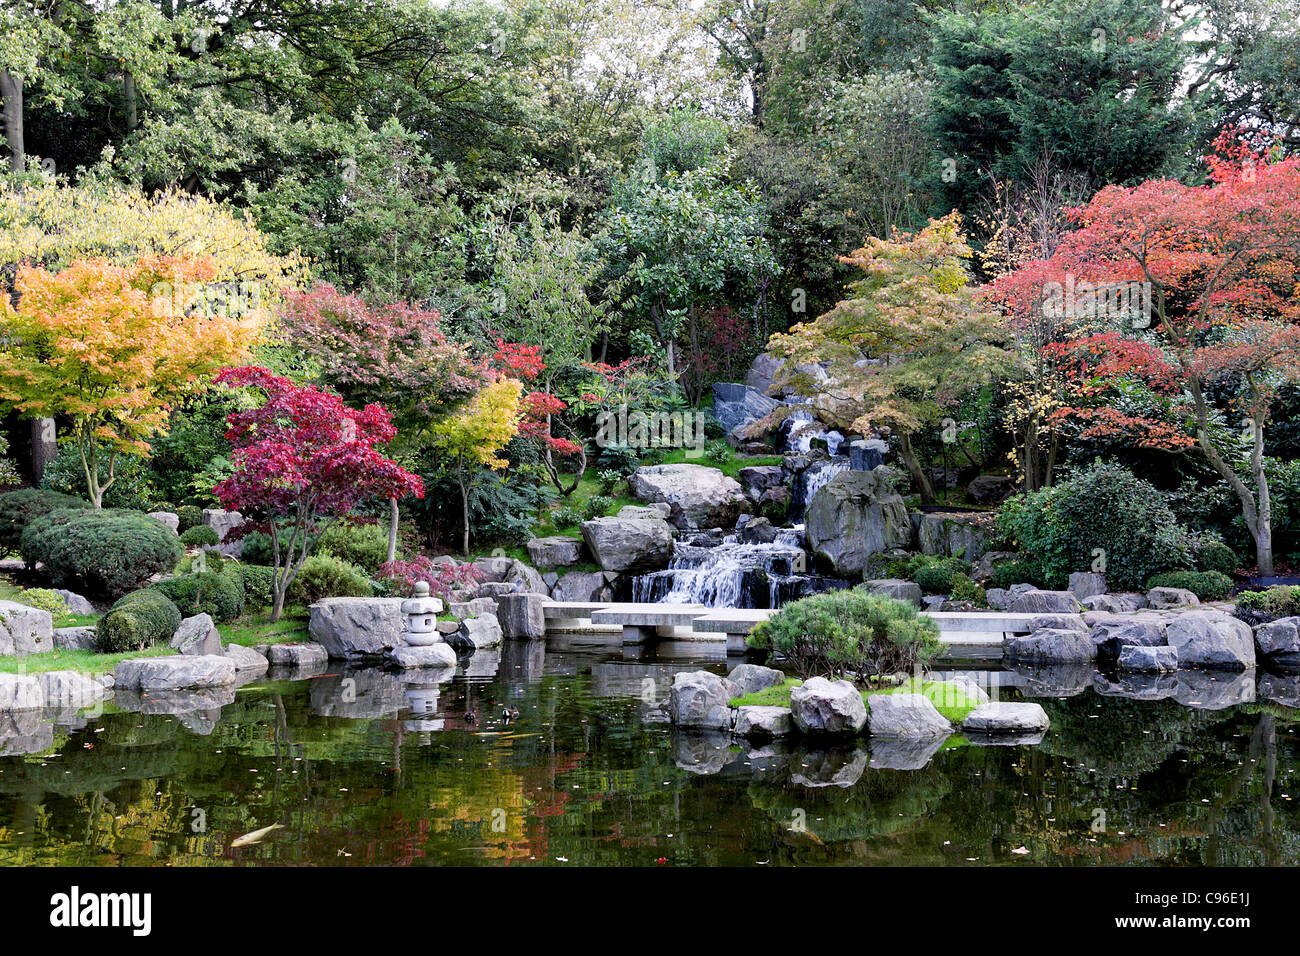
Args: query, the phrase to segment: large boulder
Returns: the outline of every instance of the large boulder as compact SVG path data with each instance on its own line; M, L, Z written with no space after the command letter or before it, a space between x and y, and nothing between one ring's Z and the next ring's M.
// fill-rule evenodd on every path
M541 568L554 568L571 566L581 562L585 555L585 545L581 538L566 536L550 536L529 540L526 545L531 562Z
M60 710L78 710L98 704L108 696L108 691L101 682L78 672L69 670L40 672L34 676L40 685L45 699L44 707Z
M595 560L604 571L637 572L660 570L666 567L673 552L673 539L671 527L662 517L648 518L603 517L583 522L581 526L582 535Z
M740 514L749 512L751 507L739 482L727 476L719 469L701 465L683 463L639 467L628 479L629 489L639 501L670 505L669 521L678 528L691 529L721 527L732 528Z
M97 629L94 625L87 625L55 629L53 635L54 648L62 650L91 651L96 650L98 638Z
M783 683L786 678L784 672L770 667L749 663L742 663L733 669L726 678L737 687L736 697L757 692Z
M952 725L939 712L931 700L923 694L909 693L883 693L870 696L868 720L871 737L906 738L917 738L946 736L952 732Z
M1121 653L1122 648L1129 646L1156 647L1166 644L1166 622L1156 619L1119 618L1097 623L1090 629L1090 634L1100 653L1106 656L1113 657Z
M229 511L222 509L202 509L202 522L216 531L220 541L224 541L230 532L242 526L244 522L242 514L237 511Z
M736 477L747 495L754 501L760 500L763 494L770 490L784 487L786 480L786 472L780 465L765 465L763 466L750 466L740 469Z
M612 599L612 591L603 572L570 571L559 576L551 590L551 596L554 601L575 602L590 602L607 601Z
M170 641L170 646L181 654L191 656L222 655L223 651L221 636L212 618L206 612L184 619Z
M1077 614L1083 609L1074 595L1068 591L1051 591L1035 589L1024 592L1014 599L1010 607L1010 612L1041 614Z
M1080 603L1088 610L1111 614L1126 614L1147 607L1147 601L1144 595L1131 593L1107 594L1095 594L1080 598Z
M545 598L539 595L527 593L503 594L498 600L497 616L503 636L508 639L535 640L545 638L546 626L543 608L546 602Z
M1039 614L1029 619L1026 625L1026 629L1030 634L1043 629L1056 629L1088 631L1089 627L1081 616L1076 614Z
M981 474L968 483L966 490L967 499L973 504L986 505L998 504L1010 495L1015 489L1016 484L1015 479L1007 476L988 474Z
M502 643L503 636L498 617L494 614L485 614L481 616L467 618L461 621L456 632L447 636L446 641L456 647L472 650L495 647Z
M784 365L784 360L773 354L764 352L757 355L752 362L744 381L745 385L766 395Z
M163 524L175 533L179 533L179 516L177 513L165 511L157 511L148 513L148 515Z
M694 671L675 673L669 696L669 717L674 725L684 728L720 730L732 730L732 715L729 702L736 694L736 687L731 682L708 671Z
M55 593L62 597L70 613L76 615L94 615L96 610L93 604L85 597L75 592L65 589L54 589Z
M402 598L372 598L332 597L313 604L309 610L309 633L311 640L323 646L330 658L346 660L378 659L394 648L404 645L405 617L401 610Z
M1267 659L1270 663L1290 667L1300 664L1300 617L1293 616L1280 619L1260 625L1254 629L1254 635L1259 654Z
M1039 630L1027 636L1010 639L1004 643L1005 655L1012 660L1034 663L1081 664L1094 661L1097 655L1097 647L1086 631L1048 628Z
M1177 671L1179 663L1177 648L1165 645L1149 646L1129 644L1121 647L1118 652L1116 667L1121 671L1148 673L1167 673Z
M980 525L988 516L981 512L956 513L946 512L916 512L911 515L918 548L923 554L953 556L972 562L976 561L984 554L986 533Z
M1167 623L1166 638L1169 645L1176 648L1179 665L1183 667L1234 670L1239 671L1254 667L1256 662L1254 636L1249 625L1229 615L1212 611L1196 611L1179 614Z
M51 650L54 646L53 616L47 611L6 600L0 600L0 656L24 656Z
M808 546L818 560L842 576L861 577L871 555L892 549L910 547L913 536L912 525L902 498L888 487L879 471L850 471L840 472L815 493L805 515L805 532Z
M790 708L785 707L748 705L738 708L734 730L737 735L745 737L774 737L785 736L794 730Z
M1040 704L1029 702L992 702L979 705L968 714L962 725L963 731L978 734L1010 734L1023 735L1041 733L1050 727L1050 719Z
M736 383L715 383L713 387L714 403L714 415L722 429L734 440L739 440L738 431L768 415L782 403L756 388Z
M473 562L473 566L482 576L483 583L502 583L516 560L507 556L485 556L477 559Z
M1081 601L1090 597L1106 594L1108 589L1104 574L1093 572L1076 572L1070 574L1068 580L1068 590Z
M791 695L791 712L795 724L803 733L858 733L867 722L867 709L857 688L847 680L831 681L821 677L815 677L793 688Z
M237 671L243 674L258 674L265 673L269 667L269 662L266 656L249 647L237 644L230 644L225 649L225 655L233 661Z
M1199 597L1190 590L1171 587L1154 587L1147 592L1146 597L1149 606L1154 609L1170 609L1200 605Z
M291 642L264 646L264 651L270 665L281 667L314 669L323 668L327 665L331 655L323 645L313 642Z
M0 713L15 710L30 710L39 709L45 706L45 696L40 683L34 675L0 673Z
M919 585L913 582L901 579L886 578L867 580L859 587L870 594L879 595L910 603L921 608L923 594Z
M236 669L234 661L224 656L179 656L129 659L119 662L114 669L115 687L129 690L162 691L226 686L235 682Z

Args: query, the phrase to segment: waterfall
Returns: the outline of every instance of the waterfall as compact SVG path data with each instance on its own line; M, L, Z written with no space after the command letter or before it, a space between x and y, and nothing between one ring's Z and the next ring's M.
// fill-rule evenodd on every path
M787 437L804 425L815 420L811 412L800 408L791 413L787 420L789 424L787 429L786 450L801 454L810 453L813 440L822 439L826 440L828 453L835 456L845 439L843 434L837 430L823 428L805 431L796 437Z

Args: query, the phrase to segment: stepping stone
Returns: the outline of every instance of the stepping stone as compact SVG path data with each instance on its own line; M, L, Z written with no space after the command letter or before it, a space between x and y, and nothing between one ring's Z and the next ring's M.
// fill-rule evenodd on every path
M411 668L436 667L440 668L455 667L457 660L455 650L446 642L439 642L431 645L398 647L389 652L387 659L392 663L404 669Z
M266 650L268 662L273 665L284 665L298 667L327 664L330 654L323 645L315 643L286 643L267 645Z
M1039 733L1047 730L1051 722L1041 705L1029 702L993 702L978 706L968 715L962 725L964 731L983 734L1018 734L1023 735Z
M214 655L192 656L179 655L172 657L144 658L124 660L118 663L114 671L116 688L150 690L170 690L217 687L234 683L236 671L234 661L227 657Z

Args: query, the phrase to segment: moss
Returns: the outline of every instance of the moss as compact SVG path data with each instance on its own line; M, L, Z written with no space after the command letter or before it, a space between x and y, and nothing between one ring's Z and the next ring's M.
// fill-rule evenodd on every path
M748 706L789 706L792 688L802 685L802 680L794 678L787 678L783 683L755 692L734 698L729 702L731 707Z
M942 716L954 724L960 724L980 702L966 695L962 685L954 682L927 681L917 678L913 678L895 687L867 691L863 693L864 702L870 708L870 697L879 694L899 694L920 693L929 698Z

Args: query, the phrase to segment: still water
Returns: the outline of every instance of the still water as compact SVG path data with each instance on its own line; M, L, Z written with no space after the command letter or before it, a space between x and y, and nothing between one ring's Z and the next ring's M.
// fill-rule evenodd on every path
M746 745L728 738L676 733L663 722L661 706L675 670L728 667L697 645L663 645L656 650L513 644L463 660L453 679L417 682L380 669L278 675L208 699L119 701L80 715L0 716L0 865L633 865L1042 865L1138 864L1294 865L1300 862L1299 712L1300 681L1274 675L1156 678L1139 685L1119 684L1091 671L993 673L1001 699L1035 698L1048 710L1053 727L1038 745L979 746L955 736L929 747ZM500 715L508 705L520 712L511 722Z

